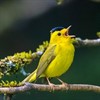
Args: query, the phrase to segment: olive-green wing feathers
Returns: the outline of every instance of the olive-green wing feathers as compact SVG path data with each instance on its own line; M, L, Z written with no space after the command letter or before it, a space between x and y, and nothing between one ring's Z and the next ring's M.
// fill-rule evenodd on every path
M56 46L57 45L49 45L46 51L45 52L42 56L38 65L37 70L36 76L37 78L45 71L48 66L52 61L55 57L54 51Z

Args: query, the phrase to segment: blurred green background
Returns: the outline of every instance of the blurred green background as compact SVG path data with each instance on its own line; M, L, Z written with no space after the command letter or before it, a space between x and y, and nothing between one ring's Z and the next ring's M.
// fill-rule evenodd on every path
M57 5L57 0L9 0L11 1L5 0L0 0L0 58L3 58L9 55L12 55L17 52L28 51L30 50L35 51L39 44L42 44L42 41L47 40L49 40L49 31L53 28L57 26L60 26L67 27L72 24L72 27L70 31L70 34L74 34L78 37L80 37L83 39L93 39L97 38L96 33L100 31L100 1L98 0L63 0L63 2L61 5ZM71 67L67 73L62 76L61 77L62 80L69 83L92 84L96 85L100 85L100 47L79 47L81 48L76 48L76 51L74 61ZM100 94L91 92L68 91L43 92L34 90L23 93L17 94L13 97L13 100L23 100L21 99L28 100L56 100L54 99L61 100L100 100ZM36 67L39 59L37 59L30 65L26 68L27 73L28 72L32 72ZM12 78L15 80L24 80L22 79L26 78L19 73ZM55 82L55 79L52 81ZM1 97L0 100L2 100Z

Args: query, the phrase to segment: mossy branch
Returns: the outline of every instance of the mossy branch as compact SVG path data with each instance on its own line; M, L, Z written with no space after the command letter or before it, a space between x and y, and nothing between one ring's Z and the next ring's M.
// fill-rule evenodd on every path
M44 91L50 91L48 92L55 91L63 91L61 90L66 91L66 90L69 91L90 91L100 93L100 86L91 85L85 84L67 84L67 83L59 85L54 85L52 89L50 85L38 84L26 83L25 85L18 87L8 87L10 88L6 87L2 87L0 88L0 92L6 94L13 94L27 91L32 90L36 89L34 90Z
M5 58L0 60L0 74L4 74L2 75L0 75L2 77L3 75L7 75L7 73L11 75L11 74L16 73L16 70L11 70L13 67L18 70L18 68L20 69L22 67L26 65L31 63L33 60L34 59L39 56L44 52L45 48L47 48L48 44L48 42L44 42L46 43L43 43L43 45L40 45L38 49L37 48L36 52L27 52L29 53L24 52L15 54L12 56L5 57ZM4 83L3 86L1 83L0 91L1 93L12 94L20 92L24 92L29 90L34 89L45 91L52 91L52 89L49 85L33 84L29 83L22 86L14 85L12 85L12 82L9 82L7 84ZM53 90L55 91L60 90L70 90L74 91L72 90L79 91L92 91L100 93L100 86L91 85L79 84L69 84L65 85L55 85ZM100 39L87 39L83 40L79 38L76 38L75 40L75 44L73 44L77 47L86 46L86 47L95 46L100 46ZM6 85L9 83L11 85L9 86L10 85ZM18 57L17 58L17 59L14 58ZM14 83L16 83L15 81ZM5 88L5 84L6 86ZM16 66L18 67L15 67Z
M0 60L0 78L1 78L5 75L11 75L17 73L18 71L22 72L25 76L27 73L25 73L24 69L23 71L23 67L29 64L37 57L41 55L42 55L42 54L47 47L48 45L48 41L44 41L46 42L43 42L43 44L38 46L40 47L36 49L36 52L31 52L33 51L26 52L16 53L12 56L8 56L3 59Z

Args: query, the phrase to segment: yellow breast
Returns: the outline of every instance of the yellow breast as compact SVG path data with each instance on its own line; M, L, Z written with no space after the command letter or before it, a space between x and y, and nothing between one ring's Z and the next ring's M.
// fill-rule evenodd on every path
M50 63L48 67L45 71L44 73L46 77L56 77L61 75L66 72L69 68L73 60L74 56L74 52L75 50L73 44L69 44L67 45L63 44L59 44L59 46L58 44L55 50L55 54L56 56L54 60Z

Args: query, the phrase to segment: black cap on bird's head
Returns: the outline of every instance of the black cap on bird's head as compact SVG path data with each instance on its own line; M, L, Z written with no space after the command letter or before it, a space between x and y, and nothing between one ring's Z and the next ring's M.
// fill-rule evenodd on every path
M69 35L69 30L71 27L71 25L66 28L62 27L63 26L56 27L50 30L50 32L51 34L55 32L56 31L62 31L66 36L75 37L75 35Z
M53 33L55 31L59 31L63 29L65 27L58 26L60 27L56 27L50 30L50 33Z
M50 30L50 33L53 33L55 31L61 31L63 29L67 29L67 33L69 33L69 29L71 28L71 24L69 27L65 28L61 26L56 27Z

